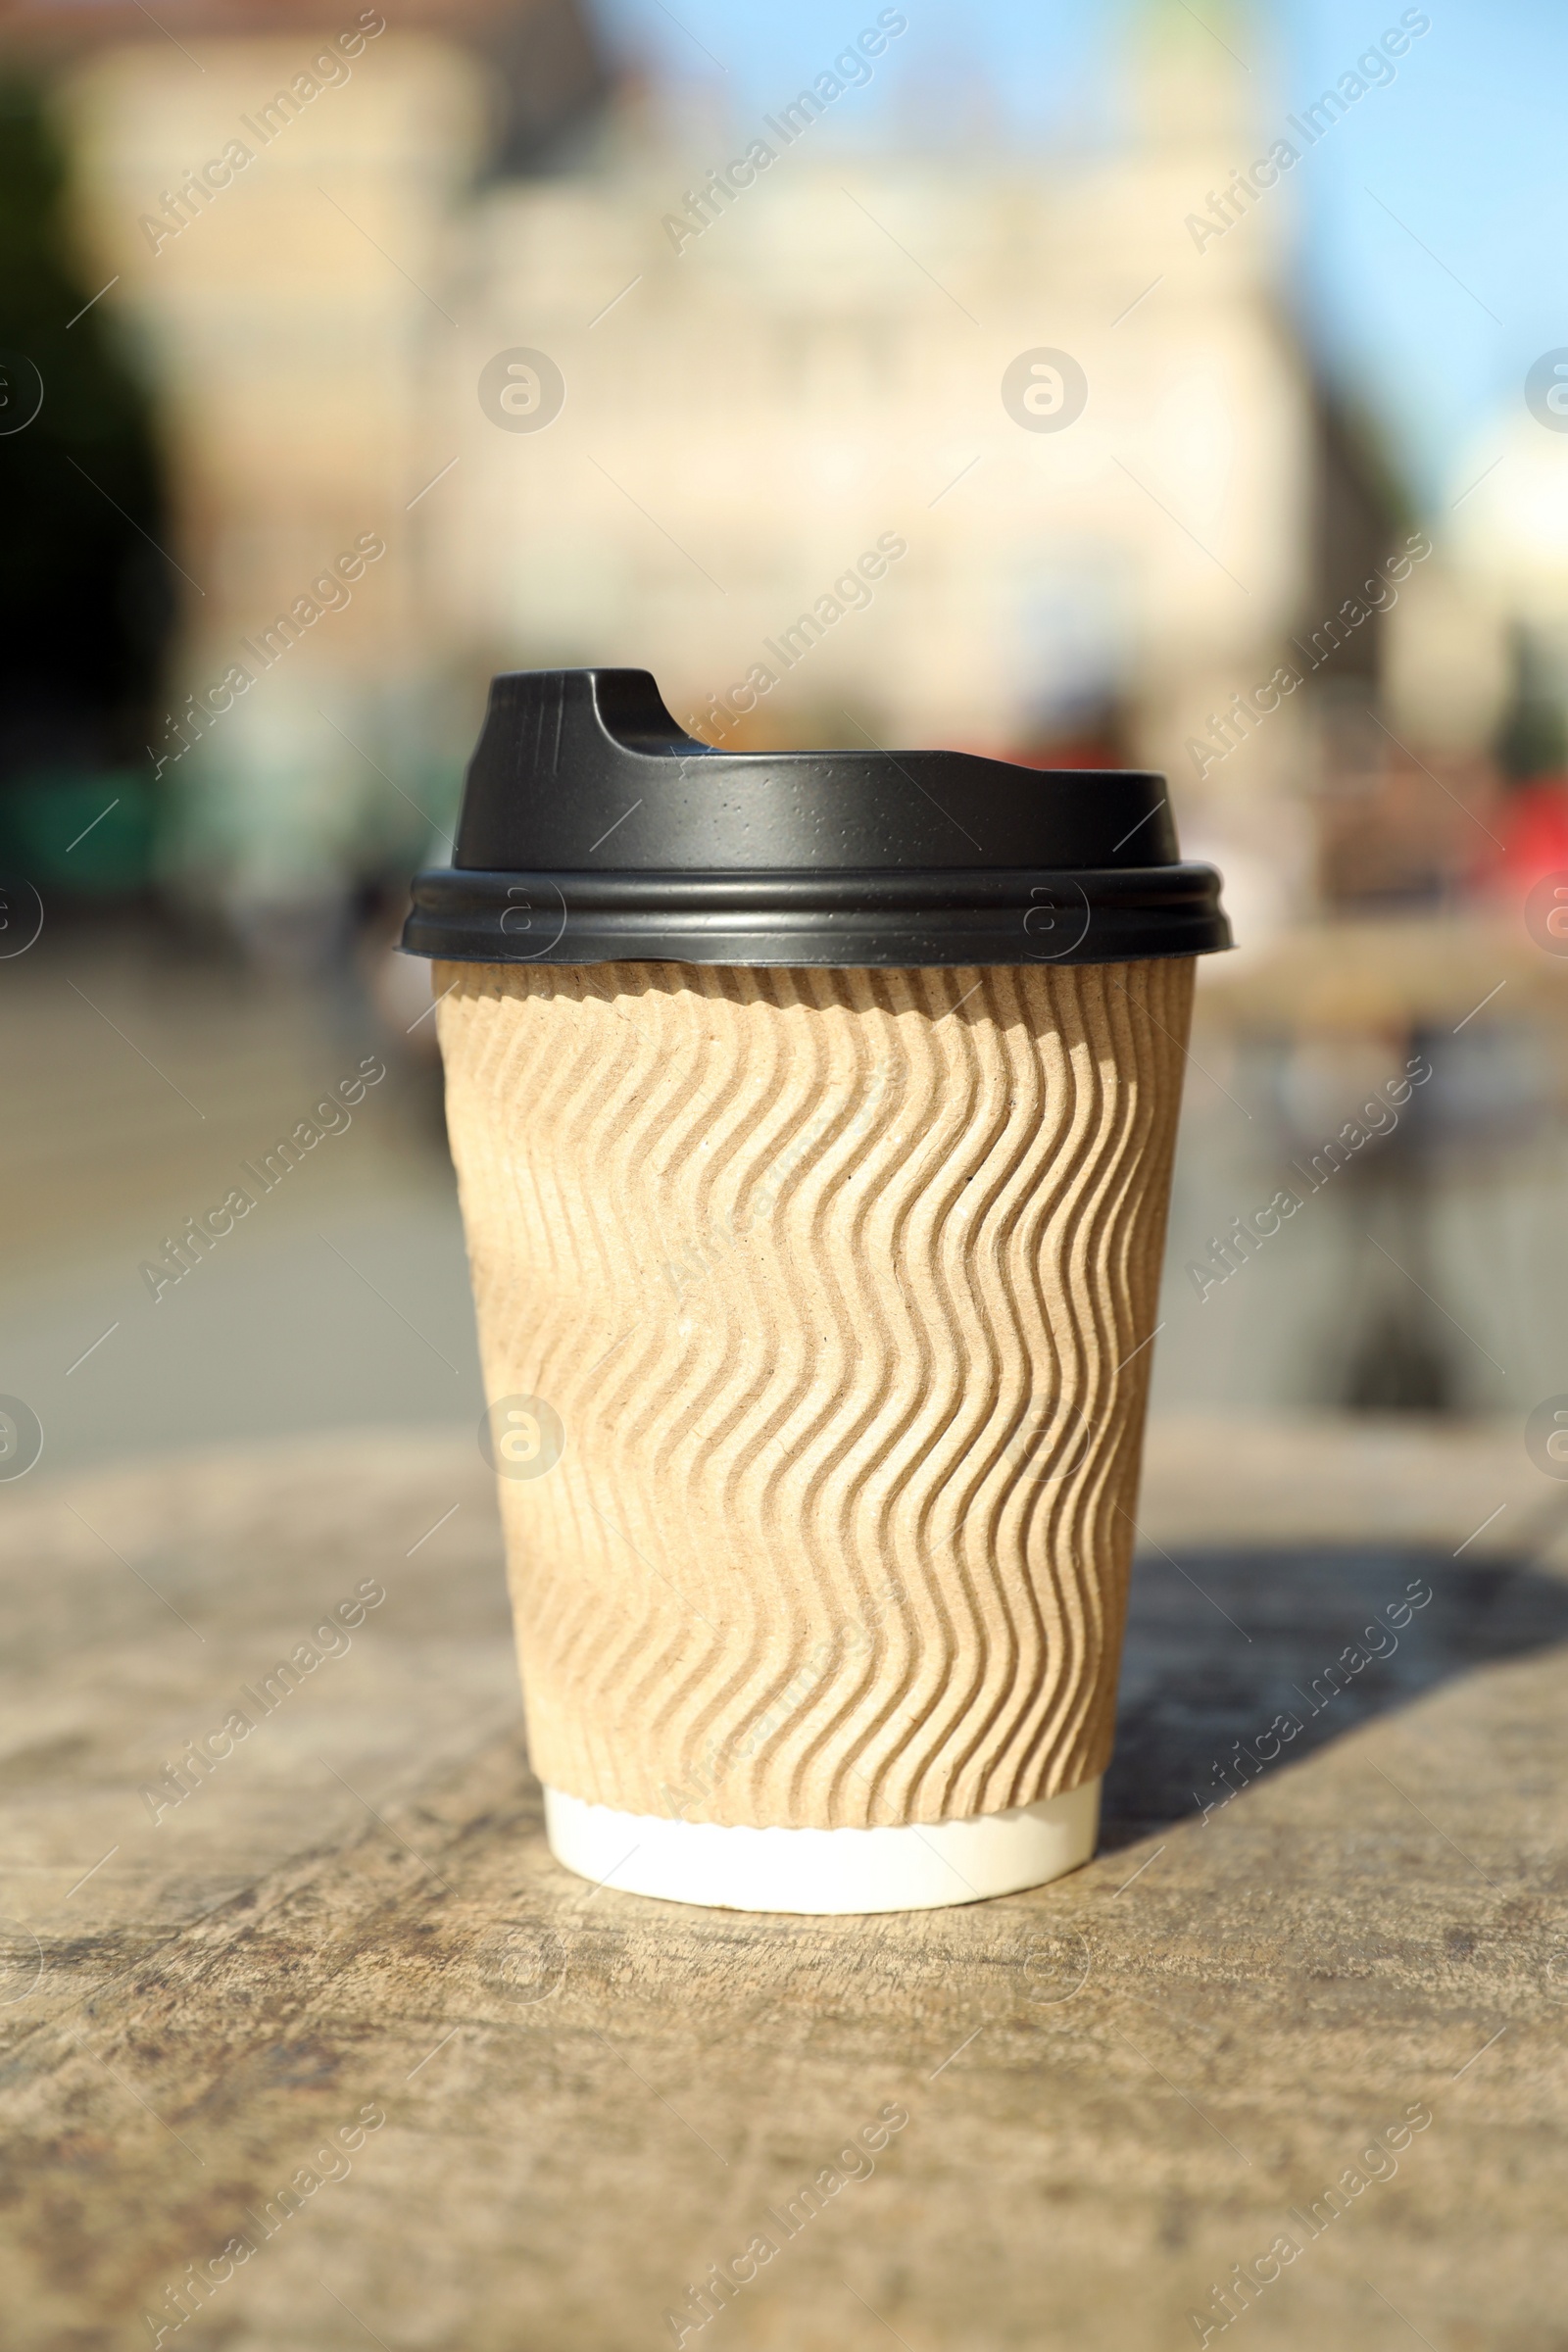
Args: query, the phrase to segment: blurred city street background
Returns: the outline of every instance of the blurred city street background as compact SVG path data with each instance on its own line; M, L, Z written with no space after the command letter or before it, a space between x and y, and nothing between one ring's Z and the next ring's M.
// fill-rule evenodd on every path
M1201 973L1157 1351L1155 1413L1487 1415L1516 1427L1568 1384L1568 335L1558 288L1563 201L1545 177L1568 28L1522 3L1488 17L1135 0L1083 12L928 7L744 14L645 0L424 0L397 11L199 0L172 9L21 0L0 33L0 856L7 1241L0 1298L0 1385L39 1415L52 1468L322 1427L476 1421L480 1392L423 967L393 954L411 869L442 856L491 671L595 662L649 667L691 731L725 745L952 744L1047 765L1149 764L1168 772L1185 850L1222 866L1240 949ZM169 1248L304 1120L320 1138L244 1221L161 1287ZM848 568L878 545L889 558L874 588ZM372 1064L353 1108L318 1108Z

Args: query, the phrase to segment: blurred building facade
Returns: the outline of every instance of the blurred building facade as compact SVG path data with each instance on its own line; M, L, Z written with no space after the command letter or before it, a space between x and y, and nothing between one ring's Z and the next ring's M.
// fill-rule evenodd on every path
M831 125L710 122L674 142L653 109L629 110L609 127L593 170L493 190L478 209L471 375L523 327L559 360L568 398L549 442L467 424L468 479L448 507L450 585L469 594L469 628L498 645L521 636L561 660L607 641L658 668L681 706L716 732L749 667L779 665L766 650L885 531L908 545L873 603L830 622L742 733L782 739L801 718L832 728L848 703L898 737L1015 747L1094 736L1112 714L1142 755L1170 757L1236 689L1269 675L1300 605L1311 468L1309 393L1278 303L1271 249L1254 244L1195 253L1182 217L1235 146L1235 126L1185 39L1154 25L1137 68L1137 125L1124 154L1065 167L1022 156L856 155L825 146ZM1003 376L1019 355L1062 350L1087 378L1087 406L1066 430L1029 430L1003 404ZM705 134L718 174L756 134L776 158L704 221L692 159Z

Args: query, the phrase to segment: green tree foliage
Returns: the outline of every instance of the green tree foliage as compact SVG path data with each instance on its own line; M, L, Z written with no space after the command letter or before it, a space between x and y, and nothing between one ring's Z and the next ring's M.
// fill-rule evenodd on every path
M151 540L167 545L163 470L148 399L101 303L78 317L99 287L85 282L68 231L68 163L40 91L24 82L0 82L0 345L11 408L0 411L0 776L7 780L140 757L180 581ZM4 423L33 403L36 382L26 361L43 378L43 407L24 429L4 431Z

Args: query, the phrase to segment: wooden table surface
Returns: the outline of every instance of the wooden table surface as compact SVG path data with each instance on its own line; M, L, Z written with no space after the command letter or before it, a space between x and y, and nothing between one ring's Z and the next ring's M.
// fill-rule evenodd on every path
M1038 1892L933 1914L822 1922L691 1910L591 1888L550 1859L523 1749L489 1476L467 1435L354 1435L0 1488L0 1560L7 1627L0 2020L8 2090L0 2296L7 2352L172 2344L213 2352L624 2352L677 2342L806 2352L1177 2347L1221 2336L1216 2287L1255 2269L1227 2331L1253 2348L1536 2352L1568 2345L1568 2241L1561 2226L1568 2016L1568 1584L1560 1488L1538 1473L1513 1430L1229 1424L1156 1429L1102 1851L1087 1869ZM386 1595L182 1802L154 1811L144 1789L363 1586ZM1324 1696L1326 1669L1411 1586L1431 1592L1389 1651ZM1221 1768L1293 1709L1300 1732L1227 1803ZM751 2277L706 2321L689 2291L755 2242ZM840 2153L888 2114L907 2117L870 2156Z

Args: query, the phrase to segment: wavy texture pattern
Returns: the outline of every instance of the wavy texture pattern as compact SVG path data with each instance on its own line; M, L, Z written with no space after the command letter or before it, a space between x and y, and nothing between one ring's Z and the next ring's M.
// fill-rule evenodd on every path
M734 1823L832 1826L929 1821L1001 1809L1079 1786L1107 1761L1192 965L1178 959L1120 965L892 971L734 969L671 965L440 966L440 1033L488 1393L546 1397L566 1428L564 1456L544 1478L500 1481L533 1763L554 1788L626 1810Z

